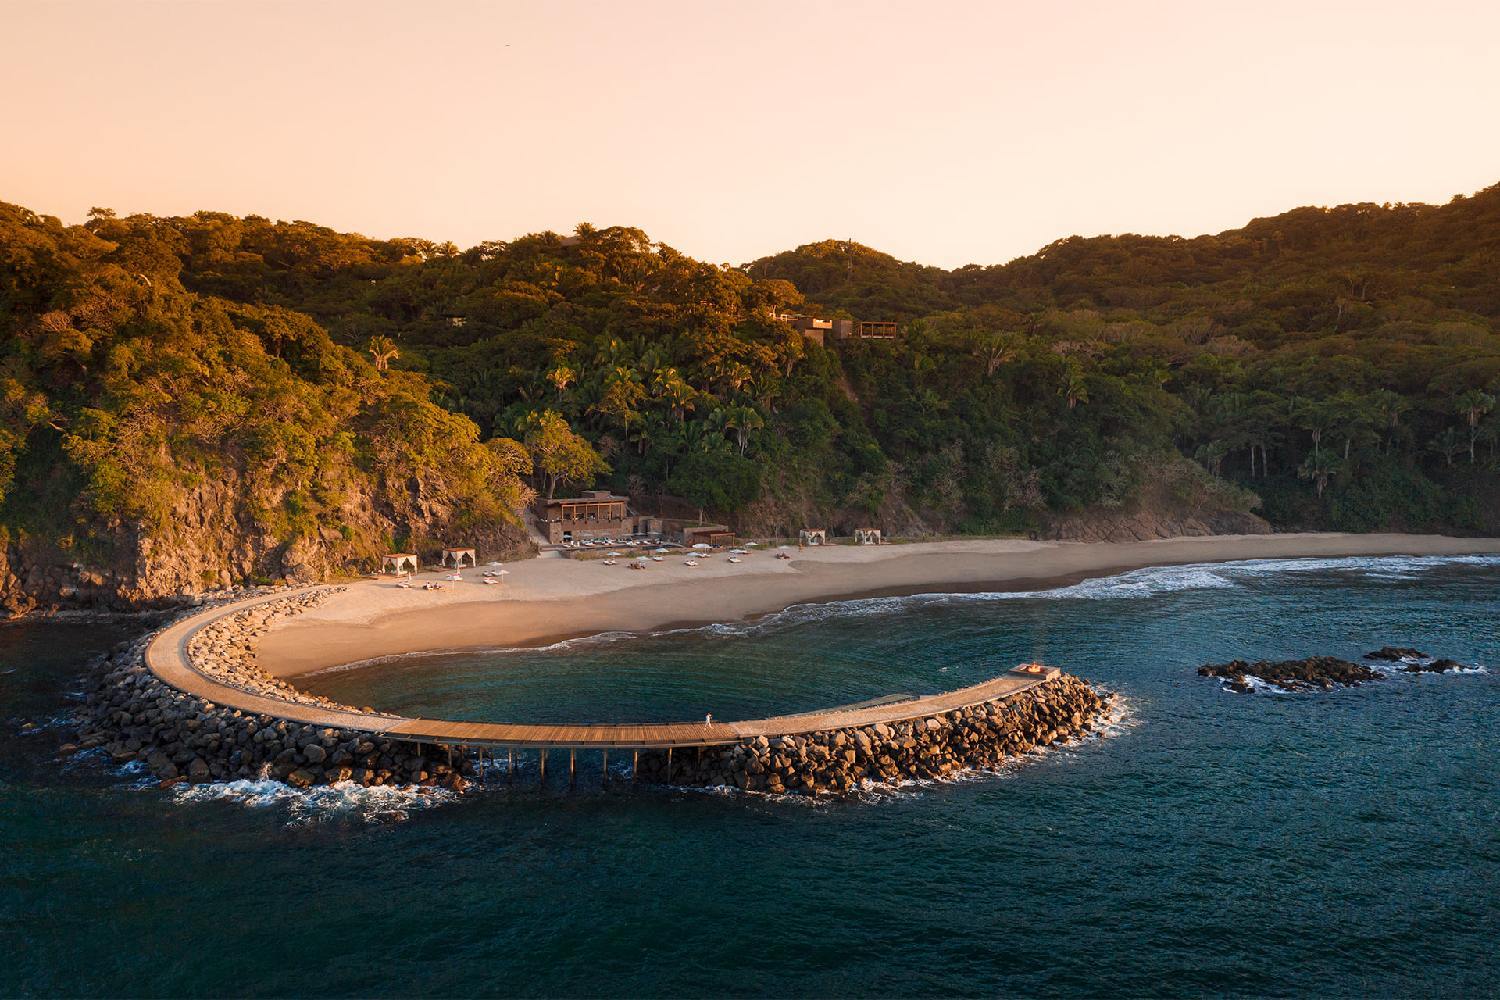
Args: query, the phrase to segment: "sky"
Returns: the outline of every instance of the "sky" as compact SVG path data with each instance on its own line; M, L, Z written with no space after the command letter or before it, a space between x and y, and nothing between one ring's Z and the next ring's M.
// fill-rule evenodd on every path
M822 238L855 239L901 258L945 266L1004 262L1072 234L1217 232L1306 203L1445 201L1500 182L1499 2L1422 1L968 2L489 2L233 2L0 0L0 199L79 223L93 205L168 216L203 209L309 221L378 238L414 236L466 245L588 223L634 226L696 258L736 264Z

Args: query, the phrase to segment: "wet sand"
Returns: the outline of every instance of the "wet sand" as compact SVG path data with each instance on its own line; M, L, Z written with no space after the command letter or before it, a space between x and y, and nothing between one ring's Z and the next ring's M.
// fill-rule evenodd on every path
M770 550L759 550L732 565L719 553L690 569L679 552L641 572L591 561L547 557L509 564L504 586L482 585L479 570L465 570L465 580L437 592L398 588L391 579L359 581L314 611L274 628L259 644L259 664L273 675L288 676L391 655L452 649L538 645L575 636L740 620L778 611L793 604L899 594L1043 589L1147 566L1273 558L1500 553L1500 539L1424 535L1307 533L1167 539L1132 543L1078 543L993 539L872 546L831 546L791 551L792 560L778 560ZM418 576L418 580L443 578L439 573Z

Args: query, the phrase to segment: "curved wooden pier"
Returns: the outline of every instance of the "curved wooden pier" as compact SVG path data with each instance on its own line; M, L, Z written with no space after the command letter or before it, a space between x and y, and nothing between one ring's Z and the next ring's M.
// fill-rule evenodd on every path
M145 650L146 667L166 684L215 704L284 720L439 745L524 749L662 749L727 745L762 736L771 737L918 719L1006 697L1045 682L1045 677L1008 674L962 689L892 703L834 708L822 711L735 722L577 725L539 725L450 721L331 709L251 693L217 680L197 670L188 653L188 643L195 634L217 620L254 606L277 601L315 588L305 588L234 602L179 621L159 633Z

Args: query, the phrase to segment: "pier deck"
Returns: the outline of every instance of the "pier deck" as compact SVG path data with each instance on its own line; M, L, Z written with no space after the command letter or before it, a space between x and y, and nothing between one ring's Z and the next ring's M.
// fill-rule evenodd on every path
M289 591L227 604L177 622L161 632L147 647L145 658L148 669L166 684L219 705L294 722L437 744L516 748L658 749L726 745L761 736L772 737L883 723L887 724L926 717L1013 695L1043 682L1045 678L1007 674L962 689L893 702L857 704L808 713L730 722L573 725L543 725L452 721L330 709L251 693L209 677L195 668L188 653L188 643L194 634L217 620L256 605L286 598L299 591Z

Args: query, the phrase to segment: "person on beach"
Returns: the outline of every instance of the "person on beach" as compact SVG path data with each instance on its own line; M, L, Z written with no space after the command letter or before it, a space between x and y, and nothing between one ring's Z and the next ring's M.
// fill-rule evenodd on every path
M705 725L712 724L712 717L711 713L705 714Z

